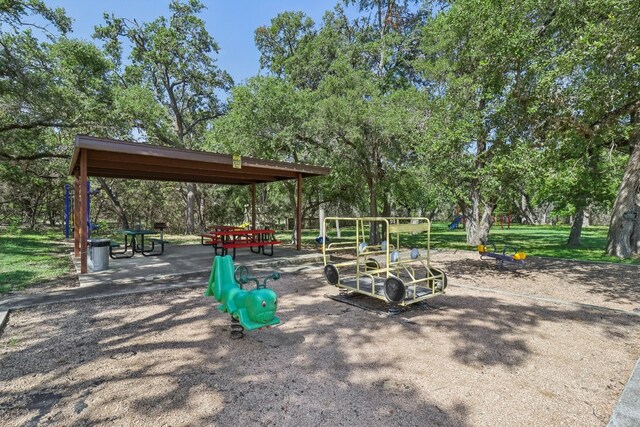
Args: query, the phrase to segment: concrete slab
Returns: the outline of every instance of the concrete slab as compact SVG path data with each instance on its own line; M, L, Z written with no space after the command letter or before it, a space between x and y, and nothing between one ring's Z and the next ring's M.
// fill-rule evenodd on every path
M126 284L147 282L151 281L199 276L209 274L214 256L213 249L209 246L197 245L165 245L165 252L162 256L147 257L137 254L133 257L113 260L109 259L109 269L104 271L79 275L80 287L93 286L103 284ZM275 268L280 266L315 263L323 261L320 253L298 251L285 247L275 247L273 257L253 253L247 248L238 250L235 261L236 265L242 264L254 268ZM78 272L81 260L75 257L74 263Z
M609 421L606 427L635 427L640 426L640 360L638 360L635 368L620 397Z
M157 292L176 289L201 287L205 291L210 271L210 267L205 270L199 271L190 271L154 276L152 280L145 281L109 280L105 278L101 281L94 281L79 287L71 288L65 288L37 294L19 294L0 300L0 324L8 319L8 314L11 310L28 308L40 305L49 305L68 302L149 292ZM266 274L275 269L285 275L296 275L303 274L307 277L314 276L319 278L322 274L322 262L313 262L314 258L313 254L303 254L293 257L285 258L245 260L253 273L260 275Z

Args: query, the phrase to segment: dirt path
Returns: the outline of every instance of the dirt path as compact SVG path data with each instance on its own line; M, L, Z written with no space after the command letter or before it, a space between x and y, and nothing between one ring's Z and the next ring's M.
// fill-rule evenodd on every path
M387 317L330 300L323 296L336 290L309 276L286 277L273 284L280 296L281 327L247 334L244 340L234 341L229 338L228 321L198 289L130 296L36 308L14 313L0 341L0 425L32 425L49 422L59 425L349 425L569 425L600 426L605 424L640 353L640 318L619 313L584 309L452 286L448 294L404 313L399 319ZM496 283L505 289L518 289L518 281L500 271L485 281L459 267L475 266L474 260L446 259L437 254L435 263L453 263L465 274L452 274L452 283L476 278L475 286ZM606 295L588 292L588 285L581 296L610 304ZM584 289L579 279L568 278L568 286ZM528 288L553 290L537 280ZM637 296L625 296L632 303Z

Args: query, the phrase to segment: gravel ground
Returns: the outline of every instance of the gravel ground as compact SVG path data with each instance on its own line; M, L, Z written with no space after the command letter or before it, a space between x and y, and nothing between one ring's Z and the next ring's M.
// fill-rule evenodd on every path
M506 264L505 268L499 268L494 260L481 260L477 252L463 251L434 251L432 258L432 262L446 271L454 283L532 295L606 307L616 309L640 312L640 266L602 263L570 261L550 258L528 257L525 266L516 269L514 264Z
M447 294L392 318L328 299L324 295L338 293L315 276L287 275L272 285L280 295L280 327L248 333L241 341L230 340L228 320L199 289L144 294L48 306L14 312L0 340L0 426L49 424L62 425L325 425L329 426L416 425L488 426L503 425L547 426L552 425L604 426L640 354L640 317L617 312L557 304L506 294L516 292L631 310L640 303L632 282L638 278L634 271L595 264L532 261L524 271L500 271L490 262L479 263L472 253L434 253L434 263L448 269L451 285ZM460 285L500 289L499 294ZM359 298L360 302L375 308L377 301ZM602 281L616 273L620 277Z

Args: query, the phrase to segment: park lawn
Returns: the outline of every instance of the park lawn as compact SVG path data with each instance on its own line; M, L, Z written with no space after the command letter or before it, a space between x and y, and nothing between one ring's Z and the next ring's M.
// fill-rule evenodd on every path
M67 251L59 232L45 231L27 231L14 229L9 231L0 231L0 294L21 290L30 286L55 279L68 273L71 267Z
M39 232L14 229L0 232L0 294L15 291L61 277L70 272L70 265L66 249L59 232L49 231ZM494 243L499 252L506 246L523 251L532 256L552 257L565 259L632 264L640 264L640 259L623 260L605 255L607 227L601 226L593 226L584 229L582 235L582 246L578 248L569 248L565 245L570 230L570 226L534 226L512 225L511 228L492 227L490 234L490 243ZM433 222L431 234L431 248L438 249L476 250L466 244L466 237L464 229L448 230L448 223ZM192 244L201 242L199 236L169 235L165 234L165 239L172 244ZM315 239L319 234L318 230L303 230L303 246L308 249L319 250L320 246L315 243ZM402 247L425 247L424 237L420 235L405 235L400 242ZM284 243L290 242L291 231L282 231L276 237ZM343 238L354 238L354 228L342 228ZM327 235L335 241L335 230L331 229ZM122 235L110 235L116 241L122 240Z
M577 248L569 248L566 244L570 231L570 226L566 225L554 226L537 226L513 225L509 228L492 227L489 236L489 243L495 244L497 250L501 253L505 246L524 251L528 255L576 260L634 264L640 264L640 259L621 260L616 257L609 256L605 253L608 227L604 226L594 226L583 228L581 238L581 246ZM437 247L473 250L477 249L467 245L465 230L461 228L456 230L449 231L446 223L435 223L432 232L432 246Z
M604 226L592 226L583 229L580 248L570 248L566 245L571 227L567 225L555 226L539 226L513 225L509 228L502 228L498 225L491 228L489 242L495 244L497 251L502 252L505 246L517 250L525 251L526 255L576 260L631 264L640 264L640 258L623 260L606 255L605 251L608 227ZM442 249L477 250L467 244L465 230L461 228L454 230L448 230L448 223L442 222L433 222L431 230L431 249ZM403 247L416 247L420 248L426 246L423 235L403 235L399 244ZM315 239L320 233L316 230L303 230L303 246L315 246ZM353 239L355 233L353 228L342 228L342 240ZM277 234L280 240L287 241L290 236L290 232ZM334 229L330 229L327 234L332 241L336 241Z

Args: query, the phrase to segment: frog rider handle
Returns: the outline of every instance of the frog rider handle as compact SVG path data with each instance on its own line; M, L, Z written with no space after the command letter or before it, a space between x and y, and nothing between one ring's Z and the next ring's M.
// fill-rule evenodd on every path
M256 289L266 288L269 280L280 280L280 272L272 272L271 274L264 276L250 276L250 271L248 267L243 265L239 265L241 266L236 267L234 277L236 281L239 285L242 290L243 285L248 283L249 281L253 281L256 285ZM263 284L260 283L260 279L264 279Z

